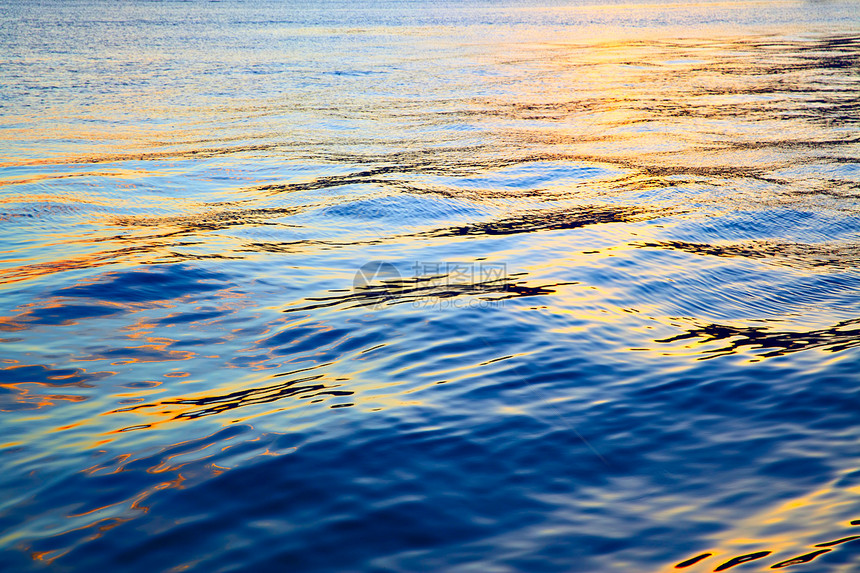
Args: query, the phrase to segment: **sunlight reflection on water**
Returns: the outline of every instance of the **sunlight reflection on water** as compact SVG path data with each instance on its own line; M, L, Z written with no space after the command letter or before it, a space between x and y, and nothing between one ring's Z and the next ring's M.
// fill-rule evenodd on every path
M13 570L59 569L377 571L703 571L806 566L821 572L856 568L858 383L860 276L858 272L858 19L852 3L762 2L548 6L400 3L299 5L262 2L80 3L0 6L0 251L0 404L4 469L0 482L0 553Z

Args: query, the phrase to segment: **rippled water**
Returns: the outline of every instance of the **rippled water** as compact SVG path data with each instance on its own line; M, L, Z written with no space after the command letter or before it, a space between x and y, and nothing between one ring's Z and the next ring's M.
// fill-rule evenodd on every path
M14 571L572 571L605 572L761 570L855 571L860 556L860 312L860 10L851 2L753 2L626 4L374 2L55 2L4 2L0 7L0 425L0 569Z

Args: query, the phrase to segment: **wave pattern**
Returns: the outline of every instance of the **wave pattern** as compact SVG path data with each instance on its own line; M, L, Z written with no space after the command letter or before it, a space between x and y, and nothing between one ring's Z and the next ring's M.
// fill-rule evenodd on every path
M479 2L441 8L434 3L159 2L75 1L0 5L0 371L3 471L0 482L0 562L13 571L246 571L709 571L799 568L831 573L856 569L860 459L856 450L860 341L860 40L856 6L849 2L602 4Z

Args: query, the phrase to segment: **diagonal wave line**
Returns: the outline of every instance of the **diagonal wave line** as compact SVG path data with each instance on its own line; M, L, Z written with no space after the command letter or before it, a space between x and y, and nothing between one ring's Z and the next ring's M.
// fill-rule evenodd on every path
M587 446L590 451L607 467L611 467L609 462L576 428L563 414L558 408L551 403L548 399L527 377L520 372L520 366L515 364L514 369L520 377L520 380L542 401L551 409L555 412L556 415L567 429L577 436L580 441ZM478 335L478 337L487 347L492 349L494 347L482 336Z

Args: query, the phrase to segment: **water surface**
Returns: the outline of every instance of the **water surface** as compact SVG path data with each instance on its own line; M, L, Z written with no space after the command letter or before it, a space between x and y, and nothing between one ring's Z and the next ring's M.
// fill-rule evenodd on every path
M375 571L586 572L762 570L854 571L860 563L860 455L857 444L860 422L860 15L851 2L544 3L527 2L152 2L13 2L0 5L0 443L0 561L11 571Z

